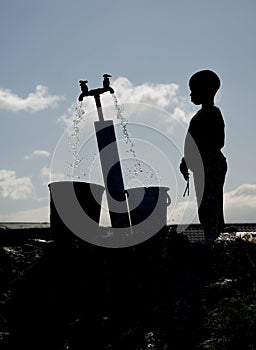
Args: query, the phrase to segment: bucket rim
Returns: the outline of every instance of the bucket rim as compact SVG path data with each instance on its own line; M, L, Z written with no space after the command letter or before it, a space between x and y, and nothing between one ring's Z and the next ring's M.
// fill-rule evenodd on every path
M155 188L162 189L166 189L167 191L170 190L170 187L166 186L140 186L136 187L133 187L125 189L125 191L133 190L141 188L148 189Z
M100 187L104 189L106 188L101 184L93 183L94 182L80 181L74 181L68 180L64 180L62 181L55 181L48 183L48 187L51 187L51 185L60 184L65 184L70 183L77 184L79 183L86 184L94 186Z

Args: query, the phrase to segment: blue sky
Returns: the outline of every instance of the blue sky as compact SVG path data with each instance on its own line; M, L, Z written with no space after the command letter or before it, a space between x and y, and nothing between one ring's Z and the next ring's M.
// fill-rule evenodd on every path
M228 159L229 169L225 186L225 213L227 221L233 222L246 221L255 221L256 198L255 131L256 126L255 117L256 48L255 44L256 30L255 16L256 4L254 0L185 0L129 0L88 1L72 0L2 0L0 16L0 31L1 53L0 76L1 159L0 170L0 221L47 221L49 212L49 194L47 186L52 157L58 141L62 136L72 115L79 90L78 80L87 78L91 88L100 86L102 73L112 73L112 81L121 103L133 102L150 104L154 107L164 109L168 114L175 115L183 125L179 131L175 125L170 129L162 128L171 139L179 136L182 143L189 120L196 109L189 101L188 79L195 71L207 68L216 71L223 82L215 103L221 108L226 124L226 144L223 150ZM193 197L175 201L177 209L187 204L193 206ZM178 165L173 158L172 167L177 170L177 186L184 187L178 171ZM153 128L157 127L157 122L144 119L139 121Z

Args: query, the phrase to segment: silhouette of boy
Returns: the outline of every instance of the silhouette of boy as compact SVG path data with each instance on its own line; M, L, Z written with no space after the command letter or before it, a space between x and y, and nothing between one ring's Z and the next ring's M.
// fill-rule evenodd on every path
M208 70L204 70L196 73L190 78L189 82L191 101L196 105L202 105L202 107L193 117L190 122L189 128L185 139L184 154L180 166L180 171L187 182L189 178L189 168L193 173L198 208L199 219L205 234L205 239L210 240L216 239L224 228L223 201L223 189L227 167L226 159L221 151L224 145L225 137L225 124L220 110L214 104L214 97L220 86L220 78L212 71Z

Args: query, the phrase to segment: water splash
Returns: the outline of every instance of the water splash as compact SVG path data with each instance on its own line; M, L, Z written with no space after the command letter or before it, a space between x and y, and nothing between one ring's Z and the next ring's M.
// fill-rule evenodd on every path
M124 117L123 113L124 109L124 105L119 104L118 100L115 94L112 94L115 108L116 112L117 118L120 122L120 123L124 137L126 144L129 144L130 148L129 151L135 161L135 166L134 173L137 177L138 174L143 172L141 164L138 158L137 157L135 150L135 144L131 139L128 132L127 128L128 120Z
M78 101L76 105L75 111L73 116L72 125L72 130L71 137L69 137L68 141L71 148L72 155L72 159L71 163L68 163L67 176L70 176L68 172L68 169L72 169L72 173L71 177L74 179L75 178L79 179L80 177L73 174L74 169L76 169L82 161L84 159L79 157L79 153L78 148L80 141L79 137L80 129L80 123L82 122L85 112L83 108L83 103L82 101Z

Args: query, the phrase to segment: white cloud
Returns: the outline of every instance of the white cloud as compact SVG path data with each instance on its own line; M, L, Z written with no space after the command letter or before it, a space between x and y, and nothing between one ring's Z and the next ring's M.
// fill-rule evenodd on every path
M256 184L242 184L236 189L225 194L224 198L225 206L225 214L226 222L256 222Z
M2 109L9 110L14 112L23 111L30 111L35 112L43 110L49 108L47 107L52 107L56 106L59 101L64 99L64 96L50 95L48 92L48 87L41 85L37 85L35 92L30 93L24 98L20 97L16 94L11 91L12 90L0 88L0 108Z
M158 108L164 109L170 105L177 104L178 102L178 93L179 85L172 83L166 84L148 83L144 83L135 87L126 77L118 77L113 83L113 87L115 90L118 97L121 101L127 102L140 103L152 105Z
M224 207L225 223L256 222L256 184L243 184L234 190L224 194ZM197 205L195 201L185 201L183 202L179 202L173 211L169 219L169 224L176 223L187 223L198 222L197 209Z
M256 198L256 184L242 184L236 189L235 190L228 193L230 200L237 198L249 199Z
M167 123L168 128L175 122L187 123L191 113L185 98L179 94L179 85L172 83L165 84L155 83L145 83L135 86L125 77L120 77L115 80L111 84L114 89L119 102L122 104L132 103L150 106L163 110L169 110L163 123ZM66 126L70 126L74 117L75 103L73 103L65 114L58 118L58 122L63 122ZM93 97L89 96L83 100L84 107L86 114L95 109L95 102ZM107 106L113 106L113 99L110 93L105 93L102 97L102 102L103 108ZM126 118L129 112L125 109L124 115ZM159 124L159 121L155 122Z
M42 167L40 172L43 179L44 178L49 179L50 177L50 168L46 167Z
M32 183L31 178L27 177L17 177L15 171L11 170L2 169L1 171L0 169L0 194L3 198L7 198L15 200L31 198L34 192L34 187Z
M178 203L177 204L173 210L168 216L168 224L183 224L198 223L197 207L196 200L189 200L187 201L182 201Z
M46 206L45 207L34 209L26 210L0 215L0 222L49 222L49 208L50 207Z
M57 121L58 123L62 123L68 127L72 125L72 121L74 117L74 112L76 107L76 103L72 103L72 105L68 108L67 112L58 118ZM93 108L92 106L91 108ZM88 109L87 110L88 112Z
M30 154L25 156L24 159L27 160L31 160L41 157L50 157L50 153L48 151L44 150L35 150Z
M62 173L55 173L51 172L51 169L47 167L43 167L40 172L41 174L42 179L44 180L44 184L48 184L49 182L60 181L65 179L65 175Z

